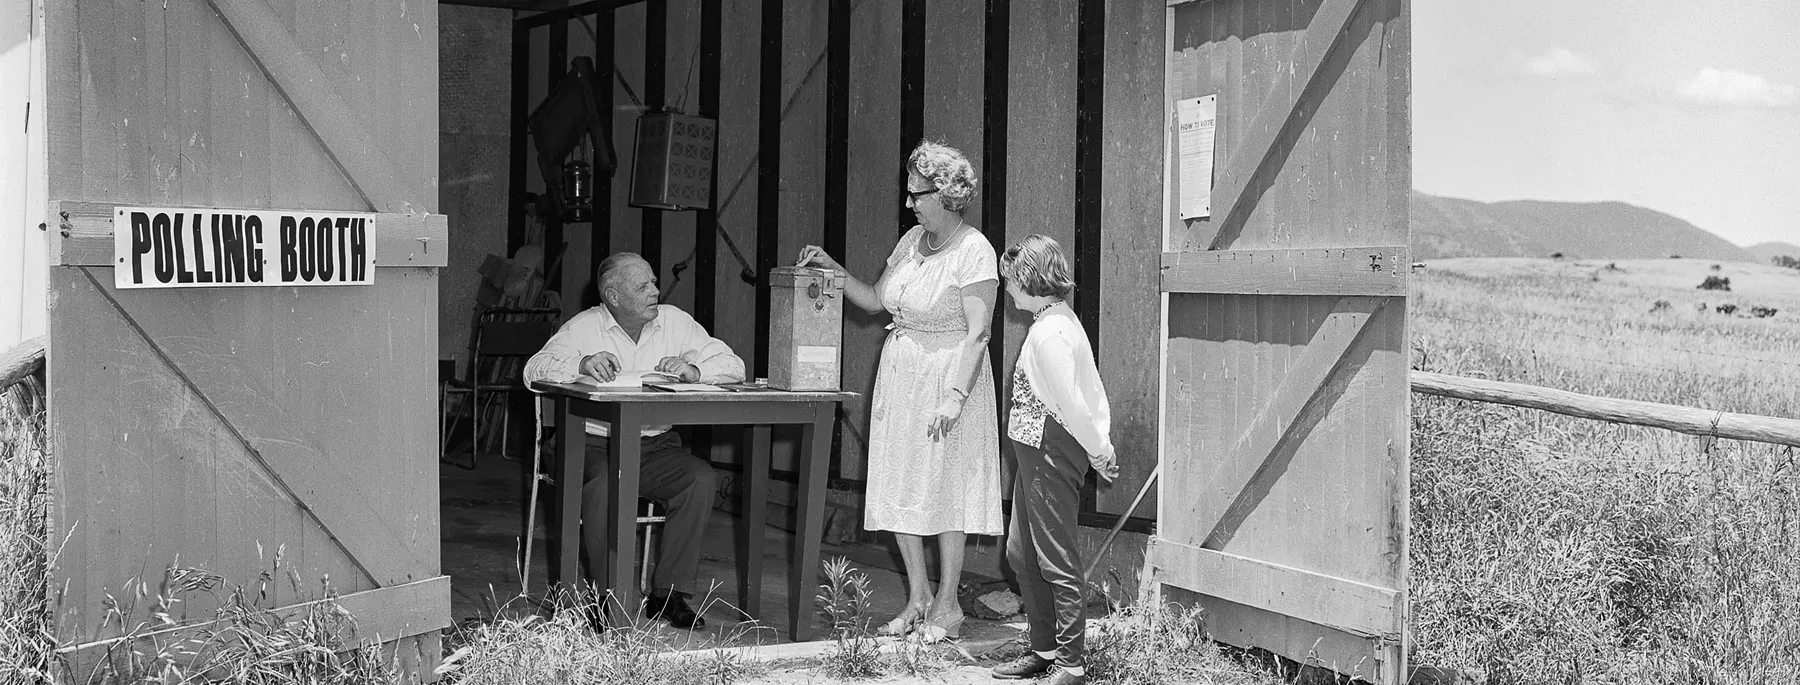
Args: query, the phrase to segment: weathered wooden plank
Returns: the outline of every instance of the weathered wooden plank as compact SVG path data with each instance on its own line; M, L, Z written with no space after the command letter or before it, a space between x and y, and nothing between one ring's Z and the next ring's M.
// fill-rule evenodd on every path
M44 99L38 108L44 121L61 121L61 126L43 126L46 152L46 186L52 190L67 188L80 189L87 155L82 127L89 125L82 102L82 89L60 85L82 83L83 60L80 50L79 28L83 11L98 10L98 3L45 3L42 14L37 21L42 33L38 41L44 55ZM49 83L57 83L58 87L49 87Z
M435 197L424 197L416 188L424 184L413 182L366 127L360 114L349 104L267 3L260 0L207 0L287 102L324 145L330 155L371 210L386 212L410 212L435 206Z
M700 23L700 0L667 0L666 58L664 72L666 105L672 110L693 114L699 111L698 50ZM673 266L695 254L697 211L664 211L662 215L662 259L665 266L660 270L665 288L670 288L665 301L692 313L695 294L695 262L690 262L678 282L672 272Z
M47 336L40 335L26 340L11 348L0 352L0 391L43 369Z
M1369 638L1399 639L1405 624L1399 590L1364 583L1215 550L1191 546L1159 537L1152 539L1148 557L1163 582L1235 602L1245 604Z
M294 385L303 373L329 373L332 360L355 377L368 378L370 361L351 365L335 355L324 328L308 327L292 331L282 338L294 347L312 350L305 358L282 357L287 363L270 367L252 367L250 356L230 354L242 318L223 314L219 302L241 297L235 291L252 289L115 290L97 280L100 296L115 303L115 315L138 312L128 320L152 346L153 358L169 366L203 405L195 411L212 412L226 424L223 432L254 449L248 457L272 479L281 493L314 518L378 584L415 577L425 565L421 548L436 541L418 541L410 534L417 521L386 519L371 511L378 497L361 492L364 487L382 484L357 480L354 466L370 455L328 449L320 443L326 438L353 439L379 429L373 421L359 422L359 429L327 421L297 422L295 414L347 406L322 402L327 397L346 399L353 386L340 383L326 391L276 391ZM382 306L383 295L401 289L393 284L359 288L322 288L308 295L307 308L327 310L333 299L394 311L410 305L392 300ZM388 347L386 330L335 330L346 337L340 344L360 352ZM277 329L291 322L292 315L261 314ZM430 392L426 378L418 377L413 391L421 396ZM352 346L348 341L360 335L373 346ZM418 429L403 422L396 430ZM389 355L406 355L402 350L390 350ZM313 427L336 426L329 432ZM420 344L435 342L421 337Z
M61 641L99 638L104 592L120 593L135 574L162 568L176 560L205 568L239 582L248 582L267 567L278 548L287 547L282 566L313 580L328 574L344 587L361 572L337 549L302 550L302 533L317 526L282 495L267 473L242 456L242 447L188 389L183 379L143 343L142 335L118 315L80 268L51 269L57 316L51 317L50 434L59 462L54 485L59 557L57 586L68 588L57 632ZM272 311L274 289L239 289L215 303L210 314L222 320L245 319L245 310ZM211 596L200 596L182 606L193 616L210 610ZM213 538L183 534L200 527L216 528ZM231 337L239 350L254 349L248 337ZM189 499L180 510L160 505L163 501ZM195 481L215 483L211 492L192 489ZM282 598L292 594L283 582L275 587ZM315 592L311 583L299 592ZM249 299L257 305L232 304Z
M1304 371L1315 331L1332 315L1333 296L1313 295L1305 280L1366 280L1351 271L1291 278L1263 266L1253 280L1273 279L1274 289L1222 282L1226 269L1197 267L1170 258L1191 268L1169 277L1167 327L1165 504L1159 534L1194 547L1223 547L1235 556L1383 588L1405 588L1406 410L1400 380L1406 374L1403 285L1380 286L1384 307L1364 324L1322 391L1298 416L1271 424L1266 413L1271 402L1285 402L1276 386ZM1389 25L1404 3L1372 0L1352 9L1335 0L1215 0L1202 3L1159 3L1170 13L1168 90L1165 102L1214 92L1220 96L1214 195L1239 200L1241 212L1226 215L1216 196L1214 217L1185 223L1174 216L1173 183L1159 208L1169 223L1169 253L1230 245L1262 250L1407 244L1395 174L1404 172L1405 125L1397 129L1391 110L1398 102ZM1398 682L1404 679L1403 636L1366 637L1305 620L1260 599L1239 597L1242 603L1170 588L1172 599L1205 605L1213 635L1231 644L1260 647L1376 682ZM1247 430L1269 433L1270 450L1230 457ZM1184 510L1190 500L1216 509L1197 517ZM1238 488L1250 468L1263 473L1249 489ZM1189 293L1172 282L1191 276L1194 290L1222 293ZM1225 189L1225 174L1235 174L1241 189ZM1250 158L1247 175L1231 165ZM1403 616L1405 599L1398 595L1393 608Z
M1800 448L1800 420L1726 412L1658 403L1597 396L1525 384L1455 376L1423 371L1410 371L1411 390L1417 393L1530 408L1588 419L1658 428L1695 435L1761 442Z
M437 518L418 516L438 504L437 426L434 403L418 401L433 396L436 374L434 357L416 352L436 342L436 282L433 268L386 268L375 287L315 289L328 292L303 292L303 306L289 306L278 320L270 356L285 362L267 371L268 386L282 388L291 399L281 402L286 421L303 429L319 468L357 486L312 494L311 498L351 497L358 486L388 493L367 502L370 514L390 523L408 549L388 553L415 564L399 576L358 579L350 575L337 582L349 589L360 589L420 578L437 572L439 541ZM212 319L218 335L231 340L242 317ZM307 549L336 546L323 530L306 529ZM353 420L345 419L344 406L358 407ZM241 302L222 293L210 302ZM344 359L344 350L356 350L357 360ZM278 290L269 293L277 303L282 299Z
M829 3L823 1L784 5L782 13L780 94L781 102L779 180L780 189L777 263L788 264L804 245L824 243L824 200L826 184L826 100ZM778 448L774 461L776 469L791 469Z
M639 109L646 92L644 60L648 14L645 4L625 5L613 11L614 22L612 35L615 77L604 77L612 80L614 109L613 122L614 145L619 167L610 182L612 215L609 229L611 254L624 251L643 253L643 218L646 211L629 205L630 180L636 163L635 144L638 118L645 112ZM586 34L578 29L575 35L585 40ZM554 23L548 30L556 30Z
M1303 352L1288 369L1279 386L1266 396L1252 398L1253 406L1240 408L1250 420L1232 424L1245 427L1222 457L1223 475L1212 490L1226 499L1203 497L1194 505L1190 531L1204 534L1201 546L1221 550L1236 533L1236 528L1249 515L1284 471L1300 436L1295 434L1296 427L1307 423L1307 411L1328 392L1328 382L1342 364L1345 355L1367 329L1367 322L1382 305L1381 298L1341 297L1332 314L1314 331ZM1239 372L1239 378L1255 372L1248 369ZM1253 359L1253 355L1235 355L1242 359Z
M755 311L756 285L741 278L747 269L731 251L733 244L754 267L759 208L758 147L760 125L761 53L761 2L754 0L720 0L723 26L719 59L719 133L717 137L716 166L719 196L715 198L722 243L715 264L697 264L698 268L714 268L716 317L712 332L745 360L748 369L756 368L755 358L757 326L753 316L744 315ZM715 450L715 459L735 459L738 455Z
M1353 295L1403 297L1408 293L1409 253L1406 247L1362 247L1277 250L1227 250L1207 252L1167 252L1162 255L1161 291L1165 292L1276 295Z
M1372 125L1369 132L1382 131L1377 149L1383 163L1372 172L1380 175L1377 185L1384 193L1383 237L1410 237L1410 201L1413 185L1412 86L1411 0L1383 0L1378 34L1381 38L1381 70L1374 77L1386 79L1382 116L1385 129Z
M450 576L437 576L405 584L374 589L284 606L273 610L274 616L283 621L299 621L308 613L334 605L349 613L354 621L354 628L343 649L348 650L434 632L450 625ZM166 653L174 653L177 645L201 651L213 648L207 644L210 635L227 626L220 619L155 630L131 637L115 637L59 647L56 651L74 674L92 674L108 653L133 644L152 644L164 647Z
M64 200L52 202L52 213L46 223L58 229L51 231L50 264L68 266L97 266L110 267L116 263L114 252L114 209L118 204ZM383 214L376 218L376 263L378 267L443 267L448 265L448 217L437 214Z
M893 2L873 3L851 3L850 32L846 206L846 254L837 256L849 271L870 284L878 280L899 234L896 214L900 206L897 184L901 168L900 111L893 103L901 88L902 4ZM858 479L865 478L869 405L885 333L886 316L864 314L854 307L846 307L842 362L842 388L859 393L858 397L844 403L842 411L851 427L842 434L840 458L840 477Z
M1161 357L1161 299L1157 294L1157 257L1163 250L1163 165L1166 11L1154 3L1110 0L1105 9L1103 96L1101 100L1101 215L1105 221L1100 273L1099 370L1106 380L1114 427L1112 435L1119 458L1120 476L1110 488L1098 488L1096 509L1102 513L1123 514L1135 493L1154 470L1161 442L1160 406L1163 374L1155 361ZM1158 495L1154 490L1135 516L1155 519Z
M983 169L985 74L985 3L979 2L930 3L926 13L926 47L923 128L923 138L959 149L968 158L979 177ZM971 227L982 228L981 203L977 199L962 214ZM909 147L919 141L902 141Z
M1007 107L1005 242L994 246L999 252L1026 235L1045 234L1060 242L1073 268L1077 193L1075 183L1077 114L1076 110L1079 0L1042 0L1032 3L1029 10L1012 13L1008 36ZM1003 293L996 304L1006 314L1002 329L994 332L1004 340L1001 369L1012 369L1031 322L1029 316L1012 308Z
M1322 64L1338 47L1351 19L1364 0L1325 0L1297 41L1294 58L1288 69L1275 72L1273 82L1267 86L1268 97L1262 101L1248 127L1242 144L1234 147L1222 168L1216 175L1217 182L1213 189L1214 217L1218 219L1220 228L1207 249L1222 249L1231 245L1248 214L1256 205L1255 198L1244 197L1271 156L1279 139L1296 113L1295 107L1310 106L1302 99L1313 88Z

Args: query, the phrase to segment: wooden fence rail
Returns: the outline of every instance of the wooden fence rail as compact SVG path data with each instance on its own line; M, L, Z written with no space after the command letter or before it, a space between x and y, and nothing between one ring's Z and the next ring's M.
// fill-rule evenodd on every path
M0 353L0 391L31 375L43 367L45 356L45 336L39 336L20 343L12 348Z
M1659 428L1695 435L1753 441L1800 447L1800 420L1732 413L1657 403L1602 397L1517 383L1477 379L1420 371L1411 371L1410 381L1413 392L1461 399L1525 407L1589 419Z

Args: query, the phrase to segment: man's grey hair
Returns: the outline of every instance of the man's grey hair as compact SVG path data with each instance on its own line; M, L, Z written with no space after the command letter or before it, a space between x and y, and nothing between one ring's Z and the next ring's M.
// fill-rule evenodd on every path
M603 260L598 267L596 285L603 299L606 289L615 286L623 267L634 262L641 263L648 265L647 261L637 253L629 252L620 252L612 255Z

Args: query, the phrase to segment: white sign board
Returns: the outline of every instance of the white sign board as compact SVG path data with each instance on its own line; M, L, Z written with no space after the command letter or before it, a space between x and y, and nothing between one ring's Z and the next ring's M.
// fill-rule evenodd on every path
M1211 216L1211 194L1213 175L1216 123L1216 94L1203 97L1177 101L1178 141L1180 192L1180 215L1182 219L1206 218Z
M208 208L117 207L114 218L115 286L120 288L225 287L264 286L371 285L375 271L375 233L378 214L303 210L239 210Z

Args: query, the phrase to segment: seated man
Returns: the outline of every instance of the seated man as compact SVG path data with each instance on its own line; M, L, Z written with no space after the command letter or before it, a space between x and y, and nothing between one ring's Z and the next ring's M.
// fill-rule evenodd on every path
M649 264L637 254L620 253L603 260L596 279L604 303L575 315L527 363L522 376L528 381L571 382L583 376L610 382L622 371L652 369L679 376L683 382L725 383L744 380L744 362L689 315L672 305L660 305L657 280ZM663 503L668 510L660 556L645 610L647 619L666 618L673 626L689 629L703 628L704 622L685 602L696 582L696 570L703 529L715 501L716 475L708 463L689 452L669 425L643 427L640 474L640 495ZM588 419L582 517L582 540L591 574L602 573L606 543L606 497L604 475L608 458L608 424Z

